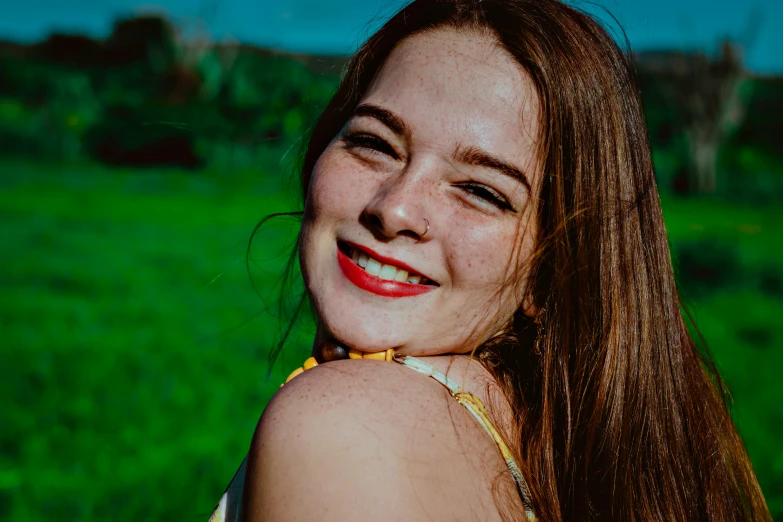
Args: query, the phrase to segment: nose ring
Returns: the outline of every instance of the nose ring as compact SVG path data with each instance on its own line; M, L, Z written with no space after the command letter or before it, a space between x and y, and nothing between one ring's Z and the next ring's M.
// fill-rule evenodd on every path
M424 220L426 224L426 229L424 233L420 235L422 236L420 237L424 237L428 232L430 228L430 224L428 220L425 217Z

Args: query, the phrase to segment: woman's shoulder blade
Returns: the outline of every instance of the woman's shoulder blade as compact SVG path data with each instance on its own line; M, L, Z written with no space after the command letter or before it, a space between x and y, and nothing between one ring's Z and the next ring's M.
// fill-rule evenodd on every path
M300 375L284 386L268 405L257 427L250 453L244 498L248 520L413 520L421 518L460 520L490 520L498 518L493 490L513 486L504 474L504 465L491 441L476 422L437 382L398 365L373 361L341 361L319 366Z

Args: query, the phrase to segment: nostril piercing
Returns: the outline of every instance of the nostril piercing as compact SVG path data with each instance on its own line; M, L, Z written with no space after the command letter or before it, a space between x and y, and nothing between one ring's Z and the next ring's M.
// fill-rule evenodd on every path
M422 236L421 237L425 236L428 232L430 228L430 226L429 222L425 217L424 220L426 224L426 229L424 233L420 235Z

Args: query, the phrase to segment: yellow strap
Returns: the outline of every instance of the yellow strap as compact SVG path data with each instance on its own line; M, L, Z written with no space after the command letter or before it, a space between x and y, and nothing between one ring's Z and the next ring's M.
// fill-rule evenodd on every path
M528 520L532 522L537 521L531 504L529 490L519 467L515 460L511 451L503 438L495 426L490 414L481 400L471 393L463 389L456 383L430 365L409 355L397 361L408 367L433 378L442 384L456 400L474 416L495 442L517 486Z

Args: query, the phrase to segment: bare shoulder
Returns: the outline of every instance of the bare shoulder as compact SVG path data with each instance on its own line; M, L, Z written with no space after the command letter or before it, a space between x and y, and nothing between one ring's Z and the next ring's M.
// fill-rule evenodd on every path
M493 443L480 426L437 382L399 365L372 361L338 361L316 367L290 381L269 403L256 429L250 451L243 501L245 521L320 520L324 521L393 520L500 520L498 506L505 506L514 495L513 483Z

